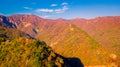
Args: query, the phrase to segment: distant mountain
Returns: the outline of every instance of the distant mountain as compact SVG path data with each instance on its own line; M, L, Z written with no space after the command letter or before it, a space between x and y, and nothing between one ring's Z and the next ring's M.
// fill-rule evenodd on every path
M34 29L38 26L36 25L39 25L40 22L43 22L43 19L37 16L33 15L18 15L20 14L16 15L18 14L6 17L9 19L9 22L13 23L13 25L14 23L17 28L18 29L22 31L31 35L31 36L35 36L35 34L37 34L36 30Z
M87 32L87 33L91 35L97 40L103 44L108 46L109 45L116 44L120 44L120 38L119 33L120 35L120 29L119 31L120 27L120 19L119 21L120 17L120 16L111 17L109 16L107 17L100 17L93 19L87 20L75 19L77 20L72 20L71 23L76 25Z
M120 51L119 53L120 49L120 16L112 16L114 17L110 16L105 16L107 17L100 17L88 20L84 20L83 18L83 20L79 19L72 20L71 23L74 24L85 31L93 37L96 39L94 40L96 40L102 44L103 44L104 48L105 48L111 52L117 54L117 55L119 58L120 60Z
M70 20L60 19L53 20L49 19L43 19L37 16L33 15L18 15L20 14L16 15L8 16L7 18L9 22L15 25L16 29L21 30L21 31L26 33L35 38L38 39L45 41L50 46L59 54L60 54L66 57L76 57L80 58L85 65L98 65L105 64L105 65L109 64L113 62L116 63L120 59L119 48L119 29L120 25L119 21L119 16L117 17L102 17L88 20L84 19L80 19L78 18ZM117 57L117 61L115 57L114 61L111 62L111 60L113 60L113 57L111 59L111 55L113 56L113 55ZM108 33L105 32L109 31L108 32ZM114 39L112 38L113 36L114 38ZM113 46L114 48L114 49L112 48ZM111 32L114 31L113 33ZM108 40L111 39L110 41ZM116 51L111 51L114 50ZM112 47L111 45L112 43ZM111 42L112 41L114 42Z

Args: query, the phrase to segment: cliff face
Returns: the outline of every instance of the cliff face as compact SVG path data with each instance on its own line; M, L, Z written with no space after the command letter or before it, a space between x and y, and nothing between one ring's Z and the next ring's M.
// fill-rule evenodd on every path
M8 18L2 15L0 15L0 26L9 27L13 27L15 25L11 23L8 21Z

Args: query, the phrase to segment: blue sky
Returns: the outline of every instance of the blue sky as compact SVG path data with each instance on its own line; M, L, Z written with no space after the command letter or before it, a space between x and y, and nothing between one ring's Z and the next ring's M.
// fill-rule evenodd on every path
M6 15L19 14L34 14L40 16L44 18L54 18L52 19L61 18L69 19L74 18L89 18L87 19L101 16L120 16L120 0L0 0L0 14Z

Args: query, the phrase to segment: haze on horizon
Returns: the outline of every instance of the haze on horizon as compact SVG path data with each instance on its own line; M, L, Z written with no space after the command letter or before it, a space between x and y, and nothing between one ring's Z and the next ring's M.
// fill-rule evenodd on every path
M78 17L81 18L88 18L86 19L102 16L119 16L120 14L120 3L119 5L120 1L118 0L48 0L50 1L46 0L42 1L44 0L13 0L15 1L7 0L1 0L0 3L1 4L0 9L0 14L6 15L19 14L34 14L38 16L40 16L44 18L49 18L53 19L60 18L69 19Z

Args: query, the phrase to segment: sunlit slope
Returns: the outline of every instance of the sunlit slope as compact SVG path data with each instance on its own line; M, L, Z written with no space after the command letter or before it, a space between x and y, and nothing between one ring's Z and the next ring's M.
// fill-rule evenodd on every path
M120 16L115 16L111 17L113 16L109 16L107 17L100 17L92 19L87 20L79 19L72 20L71 24L72 23L76 25L85 31L90 35L96 39L98 41L103 44L104 47L108 48L108 49L113 51L115 48L111 46L120 45L120 29L119 31L120 27Z
M71 22L73 24L74 24L85 31L90 35L93 37L94 37L94 39L101 43L104 47L105 48L115 55L117 56L117 60L119 61L118 64L120 64L120 60L119 62L120 58L120 51L119 53L120 49L120 16L109 16L107 17L100 17L88 20L82 19L76 19Z
M70 24L61 25L57 26L56 24L51 27L47 26L49 27L45 32L43 27L42 29L44 30L40 32L42 33L39 33L38 39L39 38L47 42L55 51L56 52L66 57L76 57L80 58L83 62L84 64L89 65L90 63L90 65L94 64L92 65L97 64L104 64L108 63L107 60L108 55L106 50L103 47L103 46L96 41L91 37L84 31L74 25Z

